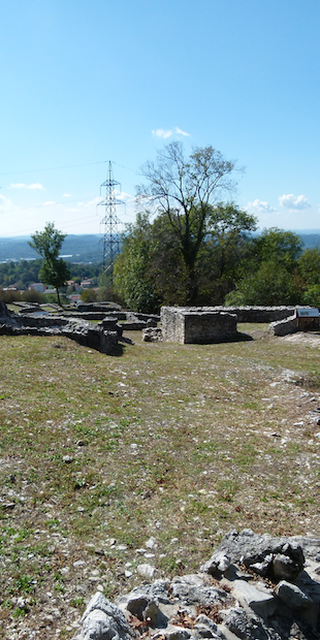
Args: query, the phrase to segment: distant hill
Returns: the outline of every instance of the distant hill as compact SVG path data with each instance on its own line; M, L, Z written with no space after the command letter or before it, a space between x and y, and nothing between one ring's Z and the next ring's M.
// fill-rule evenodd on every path
M311 249L317 246L320 248L320 231L313 233L300 233L298 234L303 242L304 246L305 250L307 248Z
M102 249L100 241L102 236L97 234L75 235L69 234L63 243L61 255L66 261L85 264L102 262ZM29 246L28 242L31 238L28 236L19 236L21 237L0 238L0 262L27 260L32 260L40 256ZM320 249L320 229L314 230L294 231L300 236L305 248L313 248L318 245Z
M101 235L89 234L87 235L68 235L65 240L62 247L61 255L66 261L84 263L98 263L102 261L101 246L100 241ZM28 236L22 236L20 237L0 238L0 262L8 261L32 260L39 257L37 253L32 249L28 243L32 239Z

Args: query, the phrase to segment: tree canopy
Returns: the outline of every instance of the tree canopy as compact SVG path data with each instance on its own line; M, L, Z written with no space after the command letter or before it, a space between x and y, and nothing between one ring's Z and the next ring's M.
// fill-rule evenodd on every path
M123 240L122 252L116 262L114 272L114 283L117 292L133 311L157 311L162 304L171 305L188 305L189 283L189 273L182 255L178 239L164 211L151 222L149 213L138 214L136 224L129 226ZM246 254L248 245L246 238L247 231L255 227L255 220L232 203L225 205L220 203L216 210L211 208L212 221L208 227L209 231L203 239L194 266L194 291L198 292L194 299L194 304L223 304L226 293L233 289L240 265Z
M39 274L43 283L52 285L56 290L59 305L61 306L59 291L59 287L65 286L70 276L69 270L65 262L59 256L60 250L66 235L54 228L54 223L47 223L43 232L37 232L31 236L32 240L29 244L44 259Z
M200 248L209 230L212 206L221 200L222 196L232 191L235 185L231 175L235 168L235 163L224 158L221 153L210 146L195 149L188 158L185 157L183 146L180 142L172 142L159 151L155 162L147 161L140 171L148 183L137 186L137 196L140 202L145 201L148 207L153 206L156 213L165 215L178 242L178 246L186 269L187 285L187 304L194 304L198 293L195 266Z
M292 232L276 228L266 229L251 241L251 245L247 258L243 263L236 286L236 290L227 295L226 304L259 304L264 305L297 304L302 302L302 293L303 289L299 269L298 259L302 252L302 243L298 235Z

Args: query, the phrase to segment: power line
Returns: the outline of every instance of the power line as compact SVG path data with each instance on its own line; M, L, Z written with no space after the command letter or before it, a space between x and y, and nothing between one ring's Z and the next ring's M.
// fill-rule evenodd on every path
M63 169L68 168L72 168L102 164L103 164L109 161L100 161L96 162L87 163L79 164L67 165L63 165L56 167L51 167L36 169L31 169L23 170L12 172L4 173L0 173L1 176L13 175L17 175L23 173L33 173L43 171L49 171Z

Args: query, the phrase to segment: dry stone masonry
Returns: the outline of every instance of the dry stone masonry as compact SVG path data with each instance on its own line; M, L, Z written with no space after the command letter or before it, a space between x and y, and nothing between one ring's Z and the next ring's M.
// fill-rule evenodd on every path
M111 355L117 352L119 340L122 340L122 329L117 323L116 319L112 318L108 321L106 317L101 323L94 325L87 321L77 318L73 318L55 315L43 315L36 313L29 313L21 315L12 314L8 311L6 306L0 300L0 335L41 335L45 336L54 335L61 335L70 339L74 340L80 344L107 354Z
M238 337L237 326L237 316L234 314L212 310L212 308L180 307L161 307L161 320L163 341L177 342L182 344L199 343L208 343L221 342L229 340L234 340Z
M270 323L270 334L282 336L299 331L319 330L319 318L313 318L311 323L306 319L299 318L299 307L286 306L273 307L161 307L162 340L184 344L193 343L205 344L243 339L245 337L237 331L237 323ZM145 341L158 340L157 336L151 332L146 333Z
M145 582L111 604L100 591L94 595L84 613L81 622L81 627L72 640L131 640L141 638L155 640L202 640L206 638L216 640L320 640L320 539L305 537L273 537L269 535L258 535L248 528L239 533L235 529L226 534L218 548L197 574L176 577L171 580L157 579L153 582Z

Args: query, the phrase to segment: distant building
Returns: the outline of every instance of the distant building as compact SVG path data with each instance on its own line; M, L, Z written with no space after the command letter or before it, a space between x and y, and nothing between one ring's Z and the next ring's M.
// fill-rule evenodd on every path
M81 287L84 288L91 288L93 284L93 280L92 279L88 279L81 282Z
M70 301L71 302L76 302L81 301L81 295L79 294L72 294L68 296L68 298Z
M32 290L42 293L46 290L46 286L42 283L33 283L29 285L28 289L29 291Z

